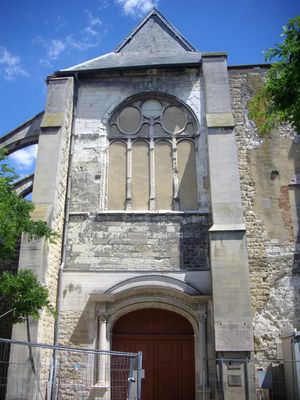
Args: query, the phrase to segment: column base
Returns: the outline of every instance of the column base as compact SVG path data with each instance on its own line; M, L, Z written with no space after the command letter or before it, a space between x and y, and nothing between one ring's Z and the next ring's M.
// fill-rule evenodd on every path
M211 395L211 389L207 387L201 388L202 387L198 388L197 387L196 394L196 400L209 400Z

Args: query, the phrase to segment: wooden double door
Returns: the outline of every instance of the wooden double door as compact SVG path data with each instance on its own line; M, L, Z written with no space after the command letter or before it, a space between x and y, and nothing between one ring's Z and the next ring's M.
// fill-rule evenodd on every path
M195 400L195 375L194 344L193 329L190 323L184 318L177 314L166 310L158 309L144 309L129 313L118 320L113 329L113 333L112 350L136 352L141 350L143 354L143 368L145 371L145 377L142 381L142 400Z

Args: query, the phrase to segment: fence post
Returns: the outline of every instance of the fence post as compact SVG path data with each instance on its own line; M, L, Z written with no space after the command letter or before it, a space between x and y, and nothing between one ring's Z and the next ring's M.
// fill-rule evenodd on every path
M128 390L127 399L129 400L131 399L132 391L132 384L135 382L133 373L134 367L134 358L132 357L130 357L130 363L128 379Z
M142 352L138 352L137 365L137 400L141 400L141 388L142 370Z
M202 376L202 400L205 400L205 390L206 386L205 375L205 358L203 358Z
M248 363L249 361L247 356L244 362L244 372L245 388L245 399L248 400L249 400L249 390L248 373Z
M222 356L220 360L219 358L220 364L219 362L220 376L220 380L221 392L221 396L222 400L226 399L225 398L224 383L223 371L224 363L223 358Z
M50 400L56 400L56 396L57 376L57 362L56 353L56 349L53 349L52 362L51 387Z

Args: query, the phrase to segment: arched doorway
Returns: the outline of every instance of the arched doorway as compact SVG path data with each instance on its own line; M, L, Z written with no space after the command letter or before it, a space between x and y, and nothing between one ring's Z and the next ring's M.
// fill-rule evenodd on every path
M143 351L143 367L145 370L145 378L142 382L142 400L195 400L195 372L194 349L194 333L190 322L180 315L170 311L162 309L142 309L128 313L118 319L113 328L112 343L112 350L136 352Z

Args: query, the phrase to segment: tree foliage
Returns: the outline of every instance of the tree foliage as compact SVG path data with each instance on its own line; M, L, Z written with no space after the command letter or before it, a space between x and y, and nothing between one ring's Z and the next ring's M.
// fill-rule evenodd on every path
M12 189L12 184L16 177L14 171L9 168L8 164L5 160L5 152L0 149L0 259L13 256L15 252L17 242L22 232L28 233L29 240L38 237L45 237L51 241L56 239L57 234L50 229L44 221L33 221L31 218L31 213L34 208L33 204L19 197ZM38 279L31 270L27 269L14 273L10 271L3 272L0 278L0 301L2 312L0 318L8 315L11 319L12 323L26 322L27 334L27 341L31 342L29 317L38 319L42 310L45 309L55 317L55 311L48 299L48 289L39 283ZM36 375L36 368L31 346L29 344L29 356L33 373Z
M5 152L0 150L0 258L5 258L10 257L14 254L16 247L16 243L22 232L29 233L29 240L39 237L44 237L50 240L55 240L56 234L49 228L45 222L41 221L31 221L31 213L34 208L33 204L26 200L17 196L17 195L12 189L11 185L16 178L16 174L14 172L8 165L5 159Z
M255 122L260 133L262 134L269 133L271 129L282 123L291 123L294 127L297 133L300 134L300 15L289 20L286 26L284 26L282 35L283 39L282 43L276 45L265 52L265 61L275 60L268 71L264 85L261 88L251 100L249 104L249 115Z
M50 314L55 315L54 309L50 304L48 298L48 289L40 284L37 278L31 270L22 270L17 273L5 272L0 276L0 291L1 301L4 302L6 311L4 314L11 313L13 323L18 323L23 322L30 316L38 320L41 311L45 308Z

